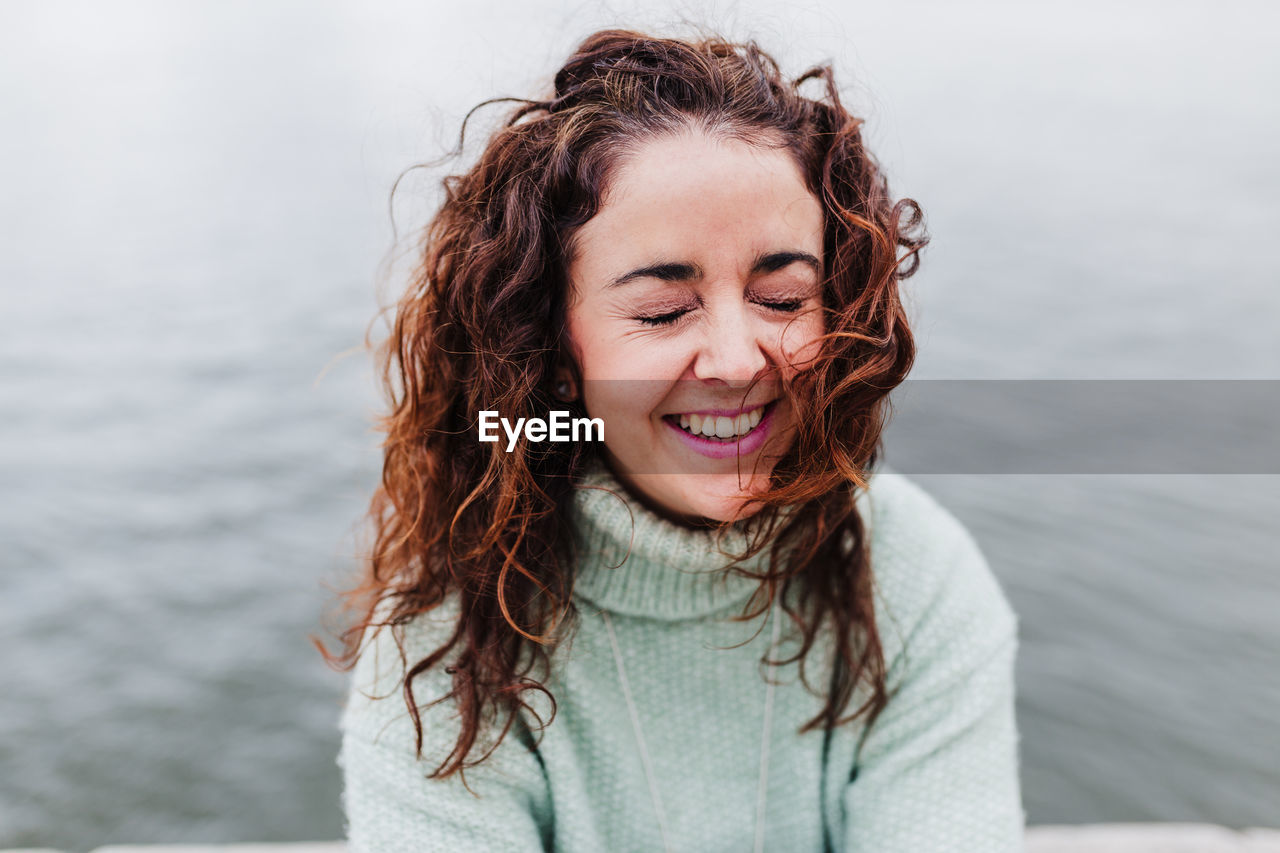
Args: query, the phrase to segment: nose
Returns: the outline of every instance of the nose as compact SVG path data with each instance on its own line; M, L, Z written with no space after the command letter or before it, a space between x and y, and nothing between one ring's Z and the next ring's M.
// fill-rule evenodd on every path
M745 387L765 369L769 362L762 339L744 310L731 309L717 312L705 327L705 335L693 365L694 377L700 380L719 380L732 387Z

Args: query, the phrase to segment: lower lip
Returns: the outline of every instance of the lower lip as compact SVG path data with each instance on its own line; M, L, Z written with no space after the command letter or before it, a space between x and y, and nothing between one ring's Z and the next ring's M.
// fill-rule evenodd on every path
M765 441L772 425L772 418L777 405L775 401L766 406L760 422L753 430L735 440L714 440L701 436L696 436L681 427L677 420L667 417L661 418L690 449L706 457L717 459L730 458L749 455L759 450Z

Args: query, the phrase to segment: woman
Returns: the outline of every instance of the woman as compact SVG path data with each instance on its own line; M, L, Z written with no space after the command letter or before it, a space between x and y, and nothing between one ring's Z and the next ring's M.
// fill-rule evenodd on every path
M343 723L344 801L352 850L1006 851L1022 848L1012 681L1017 621L970 535L945 510L901 476L874 472L888 393L907 376L915 349L897 291L925 242L919 206L892 198L825 65L788 82L754 44L664 39L613 29L589 36L556 75L550 98L521 102L467 174L445 178L445 200L424 236L422 262L382 352L390 399L383 480L371 509L377 532L340 663L356 668ZM552 441L552 411L588 426L574 441ZM811 77L826 83L817 101L798 92Z

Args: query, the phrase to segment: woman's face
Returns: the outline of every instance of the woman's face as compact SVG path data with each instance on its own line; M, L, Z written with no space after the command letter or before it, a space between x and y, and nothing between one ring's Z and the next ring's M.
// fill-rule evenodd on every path
M823 211L789 152L720 140L692 131L644 144L616 170L597 214L580 229L569 275L572 290L567 318L570 344L584 381L581 393L588 415L603 420L605 454L617 477L667 516L687 521L740 519L759 509L747 499L767 487L770 471L792 441L794 414L782 395L781 379L813 356L823 325L821 306Z

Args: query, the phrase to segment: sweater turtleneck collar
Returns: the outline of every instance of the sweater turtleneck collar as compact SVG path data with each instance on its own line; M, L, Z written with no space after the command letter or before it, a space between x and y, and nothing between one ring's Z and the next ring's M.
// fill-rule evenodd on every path
M613 613L664 620L692 619L732 609L740 612L760 582L733 572L720 571L732 563L732 556L745 552L749 535L736 526L718 536L715 530L686 527L659 516L634 497L601 461L592 463L578 485L573 500L574 525L579 544L575 596ZM738 564L758 573L768 566L770 547Z

